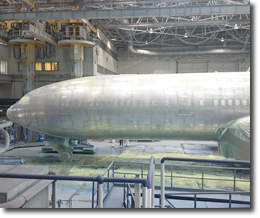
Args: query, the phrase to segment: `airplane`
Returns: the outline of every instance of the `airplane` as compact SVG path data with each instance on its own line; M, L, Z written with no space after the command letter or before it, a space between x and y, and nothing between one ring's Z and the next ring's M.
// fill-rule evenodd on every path
M242 160L250 160L250 72L228 72L224 73L200 73L147 75L113 75L86 77L55 83L33 90L24 96L7 110L7 116L11 121L29 129L49 135L47 141L59 154L59 160L63 162L71 161L73 156L72 150L69 144L69 138L84 139L88 138L97 139L105 139L154 140L194 140L217 141L222 145L221 150L226 146L232 151L232 157Z

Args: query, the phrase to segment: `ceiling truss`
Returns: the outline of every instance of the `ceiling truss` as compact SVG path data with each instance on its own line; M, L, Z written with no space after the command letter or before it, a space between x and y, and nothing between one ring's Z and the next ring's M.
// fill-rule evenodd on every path
M85 18L89 20L93 26L103 31L107 38L110 39L117 48L126 48L127 43L132 43L134 46L146 48L160 47L167 49L190 48L207 47L212 46L232 48L233 47L243 47L246 40L248 48L250 45L250 38L248 41L248 35L250 35L250 0L166 0L162 1L156 0L143 0L126 1L122 0L96 1L86 0L82 1L74 0L34 0L34 7L24 1L16 1L0 0L0 21L17 19L33 21L43 19L62 19L66 18L81 19ZM132 39L129 41L129 35L125 34L126 30L131 32ZM122 25L121 19L125 19L129 22Z

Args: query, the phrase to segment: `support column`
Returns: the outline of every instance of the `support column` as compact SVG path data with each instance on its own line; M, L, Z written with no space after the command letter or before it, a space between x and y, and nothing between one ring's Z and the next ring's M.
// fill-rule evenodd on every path
M148 208L148 201L147 203L148 198L147 200L148 196L146 195L148 195L147 191L147 187L143 186L142 191L143 192L142 195L142 205L143 203L142 208Z
M34 89L34 85L35 67L35 44L27 43L29 44L21 44L21 52L22 64L23 84L23 95L25 95ZM32 131L28 129L25 129L25 133L27 138L27 141L31 141L32 139Z
M98 208L103 208L103 183L98 183Z
M154 200L155 186L155 163L153 166L152 181L152 185L151 190L152 188L151 197L151 208L154 208Z
M23 80L23 95L27 95L26 94L34 89L34 80L35 70L34 66L35 60L35 44L22 44L21 47L22 68Z
M141 186L140 183L135 183L134 187L135 193L135 208L141 208L140 195ZM139 178L140 175L138 173L135 178Z
M83 45L79 44L74 44L70 46L70 53L71 71L71 76L77 78L79 78L83 76L83 67L84 53L84 49Z

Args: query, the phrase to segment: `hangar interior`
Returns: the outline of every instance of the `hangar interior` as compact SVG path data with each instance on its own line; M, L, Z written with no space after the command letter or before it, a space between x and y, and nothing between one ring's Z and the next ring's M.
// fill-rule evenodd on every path
M183 207L210 208L241 207L246 208L250 207L250 162L244 161L233 162L229 149L215 141L206 141L130 140L124 139L124 146L119 146L118 140L98 139L87 139L88 147L84 150L77 144L85 144L84 140L73 139L69 142L80 151L74 153L74 159L68 163L57 162L57 153L49 149L46 135L28 129L10 121L6 114L9 107L17 102L25 95L35 89L58 82L85 77L94 77L124 75L162 74L225 73L250 71L250 0L145 0L128 1L120 0L105 1L101 0L92 1L62 0L0 0L0 128L8 132L9 136L1 131L0 146L1 155L0 162L0 173L19 174L37 174L43 177L23 178L19 189L15 177L0 178L6 184L14 182L14 186L6 188L0 187L0 206L5 207L13 207L14 202L23 192L27 202L15 207L70 207L82 208L107 207L113 208L142 207L169 207L174 208ZM154 190L142 181L138 184L115 179L124 177L124 172L126 177L142 179L151 176ZM162 157L185 158L176 161L175 165L165 165L165 182L161 179L163 165L160 161ZM97 177L99 174L109 178L113 174L113 180L80 180L73 178L76 182L72 183L67 177L72 176ZM191 162L195 159L210 159L206 166L200 161ZM141 193L143 197L136 200L133 193ZM212 195L219 195L224 199L213 200ZM157 196L150 202L143 196ZM52 175L54 179L50 182L43 176ZM164 204L160 199L166 191ZM63 181L57 174L65 176ZM43 179L36 184L36 178ZM189 168L198 162L194 169ZM38 193L31 194L38 189ZM165 184L165 190L161 187ZM210 198L205 200L204 196Z

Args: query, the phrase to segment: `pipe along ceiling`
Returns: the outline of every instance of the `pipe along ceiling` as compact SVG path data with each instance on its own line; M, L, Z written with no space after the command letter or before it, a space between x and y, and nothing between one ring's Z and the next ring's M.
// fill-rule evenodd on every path
M131 31L129 30L121 30L126 36L128 42L127 43L127 47L129 52L133 55L141 56L154 57L176 57L180 56L199 55L228 55L245 54L249 54L250 50L245 48L249 39L249 35L247 34L243 47L240 49L214 49L194 50L196 49L190 50L170 51L161 52L157 52L141 49L136 49L133 47L132 40ZM125 24L129 24L128 20L124 19L122 19L118 21L120 22L118 23Z

